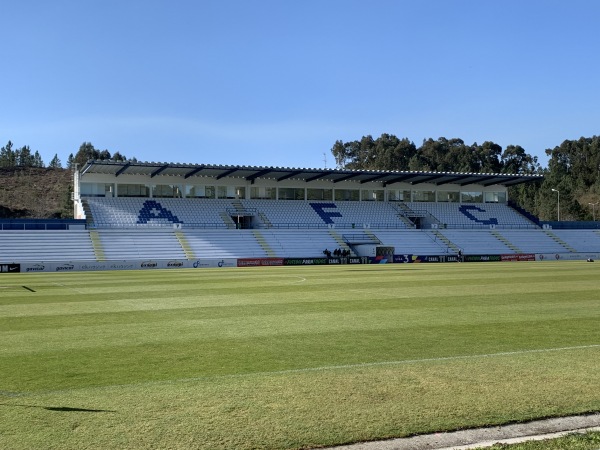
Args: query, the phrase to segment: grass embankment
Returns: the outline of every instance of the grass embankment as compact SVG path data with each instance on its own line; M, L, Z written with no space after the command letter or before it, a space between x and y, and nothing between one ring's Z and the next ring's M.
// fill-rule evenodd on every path
M30 167L17 167L15 168L0 168L0 218L10 219L21 218L33 219L65 218L73 218L73 203L71 199L72 185L72 171L68 169L40 168Z
M40 448L297 448L328 445L495 424L600 410L600 280L597 266L583 262L550 263L454 264L231 269L53 274L1 274L0 279L0 447L17 449Z

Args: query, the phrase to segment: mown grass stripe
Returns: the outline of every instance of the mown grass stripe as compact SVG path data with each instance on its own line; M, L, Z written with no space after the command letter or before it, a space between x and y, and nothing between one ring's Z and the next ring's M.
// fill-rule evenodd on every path
M519 350L504 352L470 355L461 355L445 357L423 358L389 361L383 361L351 364L331 365L293 369L278 370L218 375L210 375L169 380L150 381L146 382L122 384L53 390L40 391L33 393L0 391L0 395L11 397L27 397L60 394L79 391L98 390L107 390L147 386L166 385L211 380L239 378L264 377L315 372L348 370L378 367L445 362L450 361L468 360L545 353L581 350L600 348L600 344L539 349Z

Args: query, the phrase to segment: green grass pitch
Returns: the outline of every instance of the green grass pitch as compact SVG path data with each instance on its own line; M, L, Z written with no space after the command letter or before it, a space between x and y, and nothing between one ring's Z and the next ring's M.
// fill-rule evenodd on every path
M0 448L13 449L191 449L265 449L306 448L512 422L600 410L600 265L583 262L418 264L182 270L0 275Z

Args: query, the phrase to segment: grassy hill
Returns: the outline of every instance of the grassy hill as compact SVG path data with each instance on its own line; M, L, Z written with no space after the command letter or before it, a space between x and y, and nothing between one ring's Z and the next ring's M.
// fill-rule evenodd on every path
M73 218L73 209L71 200L72 184L72 171L68 169L38 168L29 167L25 168L0 168L0 218L6 219L17 218Z

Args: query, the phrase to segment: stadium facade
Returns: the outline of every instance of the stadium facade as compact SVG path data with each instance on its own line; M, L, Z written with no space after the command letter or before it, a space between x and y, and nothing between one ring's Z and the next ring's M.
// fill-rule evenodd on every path
M498 203L507 203L507 186L541 179L542 175L477 174L469 173L401 171L373 171L233 166L101 161L89 161L78 173L75 182L75 197L138 197L163 198L255 199L326 201L386 201L411 202ZM84 211L80 207L76 212L76 216L81 217Z

